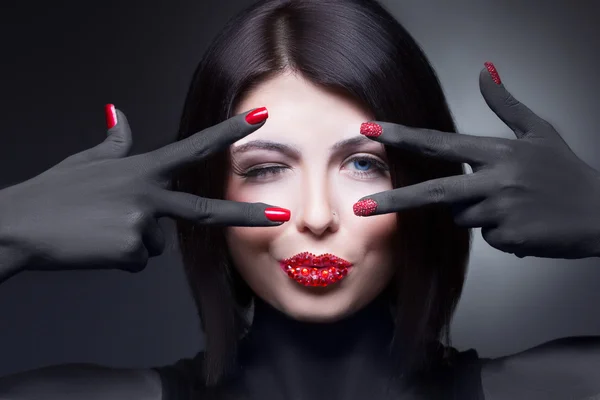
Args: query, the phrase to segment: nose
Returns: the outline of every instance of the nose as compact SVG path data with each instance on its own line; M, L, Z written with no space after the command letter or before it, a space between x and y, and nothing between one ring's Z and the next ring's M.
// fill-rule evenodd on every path
M312 182L304 185L302 191L298 194L299 198L299 206L296 212L296 218L297 229L301 232L309 232L317 236L319 236L339 230L339 213L332 205L332 196L331 189L324 180L319 182Z

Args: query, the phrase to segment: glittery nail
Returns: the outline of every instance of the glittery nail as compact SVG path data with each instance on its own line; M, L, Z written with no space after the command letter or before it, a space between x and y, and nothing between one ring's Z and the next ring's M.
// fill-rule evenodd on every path
M355 215L360 216L368 216L372 214L376 211L378 205L377 202L371 199L366 199L357 202L353 206L353 210Z
M493 63L489 62L485 62L484 64L491 76L495 83L499 85L501 84L501 81L498 73Z
M360 131L361 134L366 136L369 137L377 137L381 135L382 131L382 127L378 124L369 122L366 122L361 124Z

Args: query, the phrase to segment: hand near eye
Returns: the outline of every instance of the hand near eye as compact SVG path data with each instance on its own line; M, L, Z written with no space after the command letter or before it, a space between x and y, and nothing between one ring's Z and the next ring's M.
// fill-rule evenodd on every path
M355 214L364 216L389 213L431 204L445 204L451 207L456 224L463 227L482 227L482 237L495 248L521 257L528 256L573 259L600 255L600 174L577 157L552 126L514 98L501 83L492 64L485 64L490 70L482 69L479 80L481 92L487 104L515 133L517 140L481 137L414 128L379 121L363 124L361 133L379 142L444 160L469 164L473 170L472 174L440 178L364 197L355 205Z
M184 139L148 153L127 157L132 145L132 136L125 114L107 105L107 121L116 118L117 124L109 130L109 136L99 145L68 157L52 168L29 180L0 191L0 279L16 272L15 262L6 254L19 254L28 269L65 269L112 268L135 272L144 268L148 258L162 253L165 246L165 239L156 219L165 216L184 219L203 224L247 226L276 226L289 219L289 212L260 203L242 203L198 197L192 194L169 190L169 176L174 170L197 162L260 128L267 116L267 109L258 109L238 115Z

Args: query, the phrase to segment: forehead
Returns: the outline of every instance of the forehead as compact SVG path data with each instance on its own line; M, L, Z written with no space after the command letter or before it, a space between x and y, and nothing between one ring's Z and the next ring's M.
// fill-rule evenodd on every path
M257 107L265 106L269 113L269 118L263 127L237 142L236 145L257 139L284 140L290 143L298 143L304 140L317 140L321 142L333 142L359 135L360 124L372 118L370 114L354 100L341 92L318 86L297 74L287 72L264 81L257 85L242 98L235 111L235 115Z

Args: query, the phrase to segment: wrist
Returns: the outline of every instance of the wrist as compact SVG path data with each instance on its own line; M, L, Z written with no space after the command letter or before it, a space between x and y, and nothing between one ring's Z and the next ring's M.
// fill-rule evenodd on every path
M10 277L23 270L32 261L32 257L27 251L12 244L0 237L0 282L4 281Z
M7 194L11 188L5 188L0 193L0 211L3 211L0 215L0 283L9 277L20 271L32 262L33 258L33 254L23 242L17 238L11 228L11 224L5 216L7 212L10 212L10 208L6 206Z

